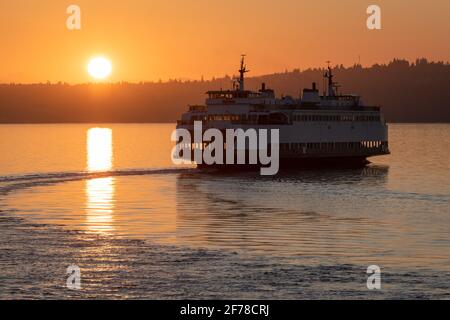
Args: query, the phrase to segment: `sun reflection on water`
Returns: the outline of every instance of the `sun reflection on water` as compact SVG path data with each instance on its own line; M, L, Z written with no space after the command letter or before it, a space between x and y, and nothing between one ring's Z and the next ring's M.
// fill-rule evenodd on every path
M105 233L113 231L114 212L115 181L114 177L106 177L86 180L86 221L87 229L94 232ZM102 171L106 171L112 169L113 164L112 131L110 128L90 128L87 132L87 170L91 172Z
M110 170L112 167L113 152L112 149L112 129L108 128L90 128L87 132L87 167L88 171L103 171Z

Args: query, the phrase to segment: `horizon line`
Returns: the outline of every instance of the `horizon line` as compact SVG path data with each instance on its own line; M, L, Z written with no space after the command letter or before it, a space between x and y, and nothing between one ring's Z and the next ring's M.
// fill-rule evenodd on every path
M148 80L130 81L126 80L112 81L99 81L77 82L71 82L59 80L53 82L49 80L38 82L4 82L0 81L0 86L10 85L66 85L70 86L89 85L109 85L132 84L136 85L149 84L166 84L176 82L186 83L195 82L210 82L225 79L231 79L235 76L233 75L226 74L221 76L213 76L206 80L202 75L200 79L196 78L181 77L177 78L169 78L165 80L160 79L158 80ZM440 60L430 60L424 57L419 57L414 60L410 60L405 58L393 58L386 63L374 63L371 65L364 66L360 63L356 63L346 66L342 64L331 65L333 69L339 69L343 67L345 69L355 69L353 68L369 69L377 66L386 67L396 61L405 61L409 63L409 66L415 66L417 62L425 60L427 64L441 64L445 66L450 65L450 60L446 61ZM296 72L317 71L326 70L326 66L322 67L310 67L303 69L299 67L293 68L290 70L281 71L257 75L248 76L247 78L257 78Z

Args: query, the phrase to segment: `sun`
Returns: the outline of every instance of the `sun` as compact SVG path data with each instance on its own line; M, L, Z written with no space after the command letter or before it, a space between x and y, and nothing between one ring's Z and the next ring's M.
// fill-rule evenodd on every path
M107 59L103 57L96 57L92 59L91 59L88 64L88 72L93 78L98 79L104 79L108 77L111 73L112 69L112 65L110 61Z

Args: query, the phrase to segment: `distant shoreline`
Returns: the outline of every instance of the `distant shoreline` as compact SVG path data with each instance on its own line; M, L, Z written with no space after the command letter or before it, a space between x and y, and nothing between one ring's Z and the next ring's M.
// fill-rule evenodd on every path
M0 85L0 123L174 123L187 109L189 105L205 104L205 92L210 90L232 88L232 76L209 80L193 81L174 80L169 82L153 83L107 83L72 85L62 83L56 84L21 84ZM381 106L386 121L390 123L450 123L450 88L448 82L450 75L450 64L442 62L430 62L425 59L419 59L413 63L403 60L395 59L387 65L374 65L369 68L363 68L360 64L351 67L337 66L332 70L342 87L341 92L360 95L365 105L374 106ZM321 80L323 76L323 69L310 69L304 70L296 69L291 71L247 78L247 89L258 90L262 83L282 96L300 97L301 91L316 82L318 90L322 93L324 86Z

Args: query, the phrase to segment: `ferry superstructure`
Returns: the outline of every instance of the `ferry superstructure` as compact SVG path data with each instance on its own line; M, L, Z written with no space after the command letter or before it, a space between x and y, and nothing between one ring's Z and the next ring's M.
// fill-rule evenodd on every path
M329 65L323 77L327 80L327 91L320 95L315 83L309 88L304 89L300 97L296 99L289 96L277 98L274 91L262 83L259 91L247 90L245 86L245 75L248 71L242 55L238 79L231 90L208 91L205 105L190 105L188 110L177 123L177 128L182 128L194 132L194 121L202 121L203 130L214 128L224 131L228 129L279 129L279 155L281 164L287 164L296 166L309 165L365 165L369 157L389 154L388 139L388 127L379 106L365 106L359 95L338 93L338 84L334 80L332 69Z

